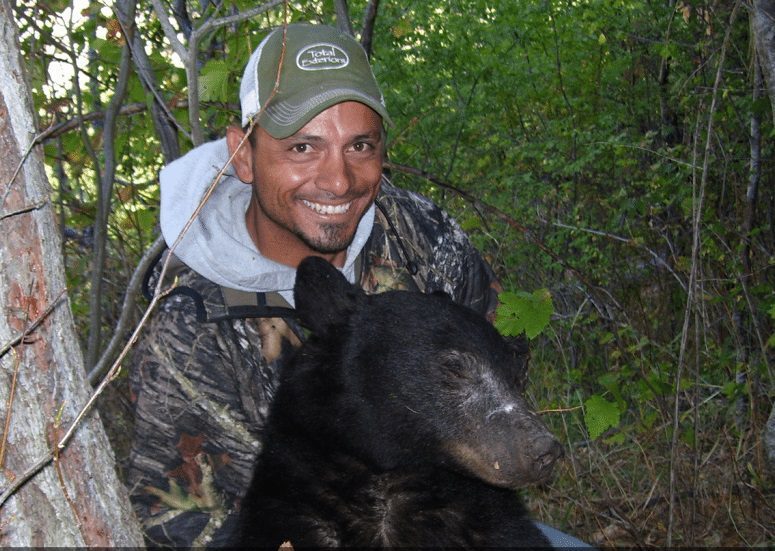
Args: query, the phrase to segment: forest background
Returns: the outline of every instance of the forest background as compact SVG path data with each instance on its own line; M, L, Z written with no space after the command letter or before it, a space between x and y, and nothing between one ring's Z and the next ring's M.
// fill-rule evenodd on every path
M109 1L17 0L12 6L46 166L62 247L68 295L85 360L85 375L93 385L102 380L149 304L138 295L138 280L158 248L158 169L201 142L221 137L226 126L238 120L238 85L248 55L270 28L286 21L317 21L347 28L367 47L395 126L389 130L389 169L395 184L422 192L454 214L492 264L507 290L498 327L531 336L530 396L567 450L553 482L525 492L536 517L597 545L773 546L773 471L762 440L773 401L773 256L775 207L772 72L773 43L757 46L757 19L773 2L645 0L440 0L424 2L371 1L123 0ZM98 404L121 470L131 423L124 371L103 390ZM546 328L537 319L552 314Z

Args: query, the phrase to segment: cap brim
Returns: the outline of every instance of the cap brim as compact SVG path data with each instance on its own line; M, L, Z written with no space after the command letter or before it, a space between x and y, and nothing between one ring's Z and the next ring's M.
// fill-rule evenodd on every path
M325 110L334 105L347 101L355 101L363 104L374 110L382 119L387 126L394 126L384 105L372 97L353 89L339 88L315 95L306 94L297 96L278 103L273 103L259 115L258 124L273 137L277 139L283 139L289 137L297 132L311 120Z

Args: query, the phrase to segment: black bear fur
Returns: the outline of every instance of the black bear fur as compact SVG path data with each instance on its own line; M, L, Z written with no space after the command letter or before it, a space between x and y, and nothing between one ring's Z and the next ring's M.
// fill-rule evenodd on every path
M299 266L294 294L298 316L312 334L282 373L253 480L241 504L235 545L274 548L289 540L294 547L425 547L548 546L547 540L529 518L515 490L548 477L561 447L527 406L522 396L527 358L525 347L510 346L485 319L440 293L426 295L397 291L369 296L347 282L340 272L323 260L309 257Z

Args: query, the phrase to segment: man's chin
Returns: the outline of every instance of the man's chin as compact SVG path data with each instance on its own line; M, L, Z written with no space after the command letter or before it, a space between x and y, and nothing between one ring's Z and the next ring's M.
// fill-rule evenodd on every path
M345 251L353 241L355 235L355 231L347 231L343 228L337 225L337 227L325 227L316 237L306 236L302 236L303 240L308 247L316 253L329 255L339 253Z

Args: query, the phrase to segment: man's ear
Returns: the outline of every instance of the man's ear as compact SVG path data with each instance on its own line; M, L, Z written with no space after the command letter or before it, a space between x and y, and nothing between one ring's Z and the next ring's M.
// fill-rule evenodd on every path
M245 132L238 126L230 125L226 131L226 139L230 155L234 155L232 161L232 165L239 179L243 182L249 184L253 183L253 151L249 139L245 138Z

